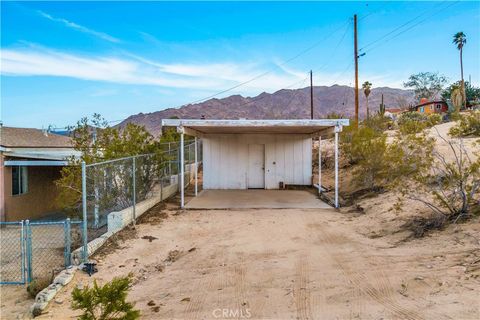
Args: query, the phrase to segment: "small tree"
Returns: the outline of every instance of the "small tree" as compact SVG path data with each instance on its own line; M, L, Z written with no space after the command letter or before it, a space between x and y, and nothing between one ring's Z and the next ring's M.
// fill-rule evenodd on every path
M60 190L56 200L59 206L76 214L81 203L82 188L81 183L81 162L88 164L137 155L154 154L148 160L142 163L136 173L138 183L136 191L139 199L143 198L153 188L155 180L155 174L160 168L162 158L160 141L154 138L144 127L129 123L123 129L109 127L107 122L99 114L94 114L92 119L82 118L75 127L71 127L73 145L74 149L80 152L80 157L69 157L70 166L62 167L61 176L55 183ZM95 180L87 191L89 197L95 198L95 207L100 208L109 206L113 203L124 207L130 204L132 191L131 166L112 164L101 168L89 167L89 177ZM98 193L103 190L104 191L99 198Z
M125 301L132 284L132 278L130 274L128 277L116 278L100 287L95 279L92 289L88 285L84 289L74 288L72 292L72 308L75 310L81 310L84 312L78 319L85 320L134 320L140 318L140 311L134 309L134 304Z
M446 77L437 73L427 72L422 72L410 76L407 82L404 83L404 87L408 88L412 88L414 90L416 99L418 100L422 98L432 99L440 92L447 81Z

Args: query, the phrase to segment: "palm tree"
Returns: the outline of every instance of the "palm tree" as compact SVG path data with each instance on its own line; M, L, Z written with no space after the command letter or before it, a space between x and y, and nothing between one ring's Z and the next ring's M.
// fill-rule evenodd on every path
M371 93L371 89L372 83L368 82L370 81L365 81L362 86L362 88L366 97L366 102L367 120L369 117L369 109L368 102L369 94Z
M466 101L465 88L463 70L463 48L467 41L466 39L466 35L462 32L457 32L453 37L453 44L455 44L460 52L460 57L461 75L461 79L462 91L464 98L464 107L466 107Z

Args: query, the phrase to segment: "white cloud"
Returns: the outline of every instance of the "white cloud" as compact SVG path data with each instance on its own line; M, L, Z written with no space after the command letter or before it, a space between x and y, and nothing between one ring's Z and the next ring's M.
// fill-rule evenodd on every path
M149 60L138 56L130 55L121 58L109 56L87 56L77 55L36 47L14 49L1 49L1 74L9 76L48 76L67 77L85 80L127 84L160 86L166 88L180 88L192 90L203 90L220 91L246 81L268 71L264 68L251 63L240 64L228 62L222 63L181 63L167 64ZM279 72L271 72L230 93L241 92L247 94L255 94L261 91L272 91L289 86L300 79L299 77L302 73L295 71L285 72L279 69Z
M65 25L66 27L71 28L84 33L89 34L110 42L117 43L121 42L120 39L114 37L108 34L101 32L96 31L70 21L63 18L58 18L54 17L49 14L42 11L38 11L39 14L43 17L52 21L61 23Z

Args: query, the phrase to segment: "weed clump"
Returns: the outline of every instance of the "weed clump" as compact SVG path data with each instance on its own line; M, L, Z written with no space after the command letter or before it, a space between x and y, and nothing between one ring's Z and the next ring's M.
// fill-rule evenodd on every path
M134 320L140 318L140 311L134 309L134 304L125 301L132 284L132 276L131 274L126 277L115 278L111 281L101 286L94 280L93 287L86 286L84 289L75 288L72 293L72 308L75 310L81 310L84 312L78 319L85 320Z

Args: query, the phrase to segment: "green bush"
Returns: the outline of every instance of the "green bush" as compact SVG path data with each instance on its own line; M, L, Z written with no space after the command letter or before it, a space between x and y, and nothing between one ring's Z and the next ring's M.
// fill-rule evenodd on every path
M381 133L392 128L393 126L393 120L380 114L374 114L376 115L370 117L361 124L370 128L379 133Z
M406 112L401 115L398 120L398 127L401 134L414 134L422 132L424 129L432 127L442 122L442 115L438 114L425 115L417 112Z
M442 123L442 116L439 114L432 114L428 116L426 120L427 127L429 127L429 128L439 124Z
M401 180L417 173L418 171L428 167L431 151L433 144L431 139L427 139L425 134L400 134L391 143L387 143L387 135L376 128L367 126L368 122L364 122L357 128L352 126L345 128L340 137L340 140L343 153L350 165L354 165L353 170L353 181L360 189L374 190L378 190L391 187L398 184ZM416 123L412 120L408 120L407 124Z
M132 283L132 277L130 275L126 277L116 278L100 287L95 280L92 288L87 286L83 289L75 288L72 293L72 308L75 310L83 310L83 314L78 318L82 320L132 320L140 318L140 312L134 309L134 304L126 302L127 295Z
M449 134L452 136L456 137L473 136L480 137L480 111L473 111L468 114L464 115L460 115L458 123L450 129Z

